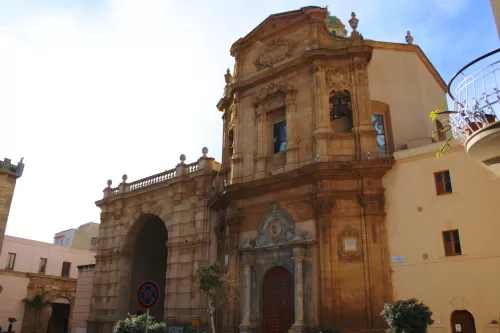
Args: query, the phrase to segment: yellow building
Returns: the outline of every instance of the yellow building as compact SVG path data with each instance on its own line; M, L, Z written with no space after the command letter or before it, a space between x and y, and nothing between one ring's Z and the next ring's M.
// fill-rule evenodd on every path
M0 161L0 251L1 251L6 228L11 204L14 192L17 179L21 177L24 169L23 159L16 165L11 164L11 160L6 158L2 161Z
M436 144L394 153L396 163L384 179L387 231L391 256L391 273L395 299L417 298L430 306L435 322L430 331L438 333L488 333L499 332L500 326L492 323L500 321L500 295L498 289L498 278L500 271L500 245L496 238L500 228L497 211L500 195L500 180L493 180L490 173L468 157L462 147L453 148L451 153L439 159L435 158Z

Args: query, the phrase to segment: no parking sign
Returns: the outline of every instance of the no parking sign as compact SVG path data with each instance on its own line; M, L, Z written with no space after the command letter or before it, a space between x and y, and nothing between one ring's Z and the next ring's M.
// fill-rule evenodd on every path
M159 296L159 289L156 283L152 281L146 281L141 284L138 290L138 302L143 308L148 309L152 307L157 303Z

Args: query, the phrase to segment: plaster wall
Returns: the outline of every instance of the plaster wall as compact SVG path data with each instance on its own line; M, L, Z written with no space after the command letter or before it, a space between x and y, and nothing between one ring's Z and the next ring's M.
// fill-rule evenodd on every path
M40 259L45 257L47 260L45 275L61 276L62 266L63 262L71 262L70 274L69 278L78 278L78 273L77 266L82 265L95 263L94 252L86 250L82 250L31 240L10 236L5 236L4 245L3 249L0 255L0 265L7 265L8 253L16 253L16 259L13 271L32 273L39 273Z
M450 315L453 311L465 309L474 316L477 333L498 332L498 325L489 325L492 320L499 320L500 302L498 295L498 277L500 273L500 244L496 238L500 231L497 207L500 194L499 179L493 179L490 173L469 158L461 147L455 147L451 153L438 159L433 156L438 146L430 145L419 150L419 154L406 151L396 155L396 164L384 178L387 217L386 218L389 249L392 259L392 282L395 300L415 297L427 304L434 313L435 324L430 328L429 332L451 333ZM462 256L445 257L442 235L443 230L459 230ZM449 170L451 178L453 193L437 196L436 193L433 172ZM402 262L395 263L395 256Z

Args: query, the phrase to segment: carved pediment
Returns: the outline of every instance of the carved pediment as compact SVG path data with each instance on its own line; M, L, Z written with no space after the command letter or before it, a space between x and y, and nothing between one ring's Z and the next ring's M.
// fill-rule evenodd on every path
M297 43L292 40L280 37L274 40L267 44L265 48L260 54L254 62L254 64L257 70L260 70L269 66L271 66L284 60L291 57L293 53L297 46Z
M243 247L248 248L261 247L286 244L295 241L306 241L311 238L309 232L298 230L286 210L280 208L276 205L272 205L261 221L258 230L258 235L252 239L245 238Z

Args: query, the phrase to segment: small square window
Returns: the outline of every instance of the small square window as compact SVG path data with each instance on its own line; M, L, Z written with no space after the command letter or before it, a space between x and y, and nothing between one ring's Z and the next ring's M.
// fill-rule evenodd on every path
M443 171L434 173L434 178L436 190L437 195L440 195L452 193L452 187L450 174L449 170L445 170L447 171Z
M285 151L286 147L286 121L280 121L282 122L275 123L273 127L273 134L274 138L273 145L273 153L276 154Z
M448 231L444 231L443 234L443 239L445 254L445 256L457 256L462 254L460 241L459 232L458 230L450 230Z

